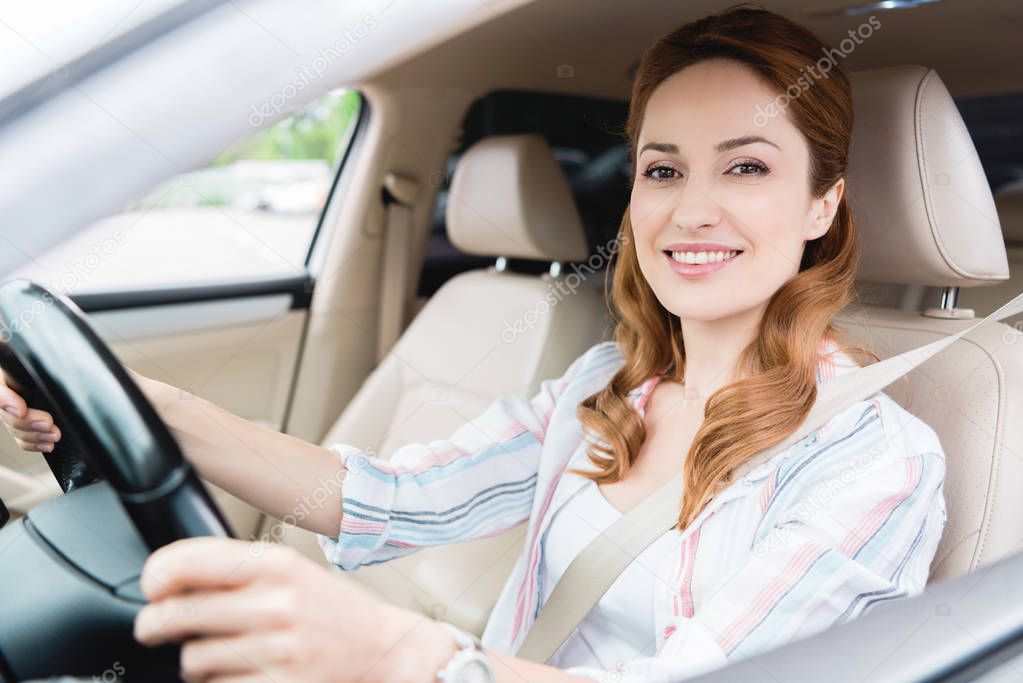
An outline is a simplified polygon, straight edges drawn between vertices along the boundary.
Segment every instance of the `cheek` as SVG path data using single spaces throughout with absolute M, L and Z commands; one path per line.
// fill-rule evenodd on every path
M 798 210 L 798 198 L 775 192 L 747 193 L 729 203 L 732 213 L 745 229 L 746 236 L 760 253 L 760 258 L 777 259 L 787 262 L 792 260 L 794 251 L 798 251 L 802 243 L 801 238 L 804 217 Z
M 734 185 L 722 185 L 714 188 L 713 199 L 722 209 L 722 222 L 735 222 L 735 228 L 752 246 L 757 260 L 765 267 L 774 270 L 787 271 L 792 264 L 798 269 L 799 253 L 804 216 L 799 212 L 801 198 L 794 193 L 779 191 L 779 186 L 754 188 Z M 637 248 L 637 254 L 641 262 L 649 262 L 655 255 L 654 245 L 665 229 L 670 227 L 677 194 L 670 188 L 653 188 L 641 186 L 638 180 L 630 196 L 630 215 Z
M 656 192 L 646 188 L 634 187 L 630 199 L 630 217 L 634 233 L 638 242 L 637 247 L 641 249 L 650 246 L 649 242 L 654 239 L 669 221 L 672 207 L 668 191 Z

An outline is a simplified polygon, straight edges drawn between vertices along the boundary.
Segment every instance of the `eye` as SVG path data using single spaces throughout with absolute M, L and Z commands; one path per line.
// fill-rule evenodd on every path
M 740 177 L 751 177 L 767 175 L 771 171 L 763 164 L 753 159 L 744 159 L 729 168 L 729 174 Z M 736 169 L 747 169 L 737 173 L 732 173 Z M 748 169 L 753 169 L 751 173 Z
M 660 165 L 656 165 L 649 168 L 641 174 L 645 177 L 656 183 L 663 183 L 675 179 L 669 176 L 659 175 L 659 171 L 666 171 L 672 173 L 677 173 L 674 169 L 668 166 Z

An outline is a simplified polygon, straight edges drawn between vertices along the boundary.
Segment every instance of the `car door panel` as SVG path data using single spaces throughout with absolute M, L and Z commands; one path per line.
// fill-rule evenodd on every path
M 101 311 L 87 314 L 91 325 L 122 363 L 143 375 L 182 388 L 250 421 L 278 430 L 282 426 L 308 310 L 291 308 L 292 298 L 288 293 L 260 296 Z M 0 494 L 16 516 L 60 491 L 39 454 L 21 451 L 6 431 L 0 439 Z M 249 538 L 258 530 L 263 513 L 220 488 L 210 485 L 211 491 L 239 537 Z

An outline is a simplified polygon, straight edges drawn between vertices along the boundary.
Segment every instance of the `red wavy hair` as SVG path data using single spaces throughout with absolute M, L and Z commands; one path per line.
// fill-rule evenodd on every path
M 816 398 L 816 374 L 822 341 L 831 339 L 843 350 L 879 358 L 867 349 L 845 347 L 832 321 L 838 312 L 856 298 L 854 285 L 859 253 L 852 213 L 844 192 L 829 232 L 806 243 L 798 273 L 773 293 L 760 322 L 758 335 L 737 360 L 737 380 L 722 387 L 708 398 L 702 423 L 684 461 L 684 492 L 676 528 L 684 530 L 743 462 L 756 453 L 781 441 L 802 422 Z M 580 403 L 577 412 L 583 431 L 597 437 L 586 455 L 599 471 L 571 470 L 602 484 L 624 479 L 646 438 L 646 429 L 626 394 L 667 366 L 666 379 L 682 382 L 686 359 L 679 319 L 662 306 L 642 274 L 637 260 L 629 208 L 625 210 L 607 274 L 613 285 L 607 297 L 614 326 L 614 339 L 626 361 L 605 387 Z M 682 26 L 659 39 L 643 54 L 633 85 L 625 131 L 633 170 L 636 166 L 636 147 L 647 101 L 660 83 L 685 67 L 710 58 L 729 58 L 748 66 L 778 93 L 782 93 L 825 54 L 825 45 L 808 29 L 782 16 L 746 2 Z M 809 145 L 809 185 L 814 197 L 820 198 L 846 172 L 853 120 L 850 84 L 840 64 L 834 64 L 827 77 L 816 81 L 787 105 L 787 113 Z

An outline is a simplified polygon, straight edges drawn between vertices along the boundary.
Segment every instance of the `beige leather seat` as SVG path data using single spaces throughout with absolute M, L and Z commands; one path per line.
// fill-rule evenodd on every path
M 567 266 L 560 274 L 528 275 L 502 270 L 505 257 L 557 262 L 581 261 L 600 269 L 598 252 L 591 258 L 581 222 L 567 182 L 544 138 L 529 134 L 486 138 L 468 149 L 458 163 L 450 187 L 446 217 L 449 238 L 458 249 L 471 254 L 501 257 L 495 266 L 458 275 L 445 283 L 421 310 L 387 356 L 371 374 L 322 442 L 351 444 L 386 458 L 402 445 L 447 437 L 502 395 L 534 396 L 542 380 L 561 375 L 571 362 L 592 345 L 611 336 L 604 296 L 604 272 Z M 520 551 L 525 528 L 525 523 L 497 537 L 425 550 L 385 564 L 365 567 L 348 575 L 402 606 L 434 613 L 479 633 Z M 284 540 L 323 562 L 323 556 L 312 534 L 293 528 Z
M 974 309 L 977 316 L 982 317 L 990 313 L 1007 300 L 1023 291 L 1023 182 L 1016 182 L 999 189 L 995 196 L 995 204 L 1000 221 L 1007 252 L 1010 276 L 1008 280 L 992 287 L 972 288 L 960 292 L 958 302 L 959 306 Z M 1015 324 L 1017 329 L 1023 330 L 1023 314 L 1007 319 L 1007 324 Z
M 933 70 L 917 66 L 902 66 L 852 74 L 856 122 L 847 183 L 862 244 L 861 278 L 872 282 L 945 288 L 947 309 L 918 312 L 858 305 L 844 311 L 839 322 L 883 359 L 971 325 L 951 307 L 956 290 L 1002 284 L 1010 277 L 1006 253 L 992 195 L 969 134 L 946 88 Z M 1023 519 L 1018 496 L 1023 474 L 1023 337 L 999 322 L 975 331 L 888 388 L 885 392 L 937 430 L 947 456 L 946 497 L 949 520 L 932 567 L 931 579 L 961 575 L 1016 551 L 1023 536 Z M 1000 305 L 1019 290 L 997 297 Z

